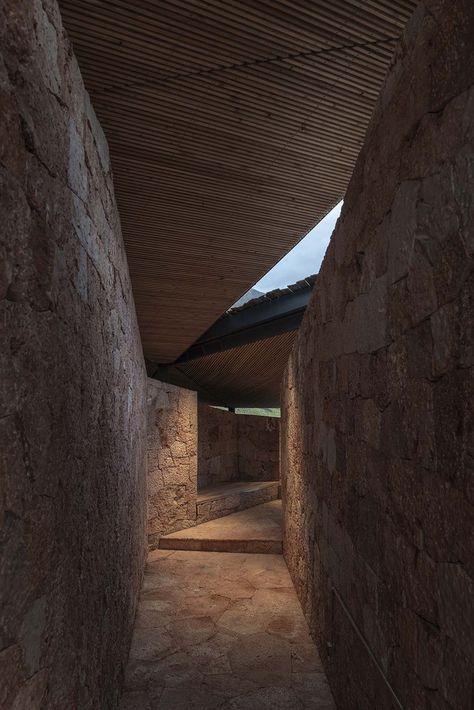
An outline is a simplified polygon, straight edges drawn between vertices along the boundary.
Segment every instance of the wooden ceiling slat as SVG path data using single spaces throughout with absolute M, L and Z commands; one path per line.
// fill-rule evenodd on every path
M 162 364 L 174 360 L 304 235 L 343 196 L 394 45 L 392 38 L 399 34 L 416 0 L 209 0 L 60 0 L 63 17 L 94 105 L 109 142 L 115 185 L 145 355 Z
M 279 393 L 282 376 L 296 335 L 296 330 L 253 343 L 180 364 L 179 369 L 200 386 L 202 399 L 213 397 L 213 403 L 231 406 L 257 407 L 268 406 L 279 406 Z

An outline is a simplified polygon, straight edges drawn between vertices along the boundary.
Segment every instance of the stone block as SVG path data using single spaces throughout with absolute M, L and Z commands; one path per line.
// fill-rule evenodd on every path
M 198 470 L 199 488 L 204 488 L 219 483 L 239 480 L 276 480 L 279 476 L 279 418 L 235 414 L 201 404 L 199 408 L 198 437 L 199 459 Z
M 150 549 L 156 549 L 162 535 L 190 527 L 196 523 L 197 467 L 196 439 L 197 433 L 197 394 L 172 385 L 149 379 L 147 390 L 147 403 L 148 433 L 147 437 L 148 541 Z
M 1 233 L 0 304 L 2 325 L 7 335 L 2 353 L 2 462 L 7 465 L 0 498 L 2 537 L 0 563 L 2 580 L 0 706 L 11 709 L 116 707 L 143 572 L 145 521 L 145 370 L 111 177 L 102 170 L 88 171 L 99 160 L 95 143 L 84 141 L 85 89 L 54 0 L 6 1 L 0 11 L 0 94 L 2 98 L 0 192 Z
M 472 593 L 473 567 L 472 528 L 474 424 L 472 413 L 473 389 L 472 208 L 473 180 L 474 92 L 472 88 L 472 37 L 474 17 L 473 3 L 438 0 L 428 8 L 421 2 L 395 55 L 347 191 L 343 209 L 287 367 L 282 388 L 281 472 L 284 497 L 284 547 L 286 560 L 341 710 L 360 708 L 392 709 L 393 701 L 343 611 L 334 601 L 334 589 L 342 590 L 352 618 L 381 665 L 403 707 L 418 710 L 466 707 L 472 702 Z
M 417 223 L 416 218 L 416 207 L 420 186 L 418 181 L 407 181 L 400 185 L 393 196 L 393 201 L 391 207 L 391 218 L 383 237 L 388 242 L 388 252 L 387 275 L 389 284 L 393 284 L 408 275 L 411 269 Z
M 458 307 L 457 303 L 449 303 L 437 310 L 431 317 L 431 331 L 433 343 L 433 374 L 437 377 L 443 374 L 454 367 L 456 363 L 458 342 L 459 341 L 458 330 L 459 325 L 458 316 Z

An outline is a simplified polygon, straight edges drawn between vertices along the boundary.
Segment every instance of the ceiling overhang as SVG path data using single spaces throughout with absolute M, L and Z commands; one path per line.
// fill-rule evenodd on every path
M 204 356 L 238 347 L 289 332 L 297 330 L 302 319 L 310 298 L 315 277 L 313 276 L 305 280 L 299 288 L 280 290 L 267 294 L 237 309 L 233 309 L 225 314 L 176 360 L 174 364 L 181 364 Z
M 114 181 L 145 357 L 160 363 L 173 362 L 340 200 L 344 193 L 395 44 L 415 3 L 411 0 L 327 0 L 280 2 L 266 0 L 119 0 L 60 0 L 63 17 L 95 108 L 108 139 L 114 172 Z
M 304 315 L 316 279 L 314 275 L 282 289 L 278 289 L 252 300 L 237 308 L 233 308 L 223 316 L 175 362 L 167 365 L 147 362 L 148 375 L 159 380 L 197 391 L 200 400 L 208 403 L 233 407 L 279 407 L 281 378 L 299 325 Z

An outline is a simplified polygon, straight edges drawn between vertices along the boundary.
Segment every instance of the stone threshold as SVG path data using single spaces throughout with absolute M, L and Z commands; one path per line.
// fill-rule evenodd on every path
M 281 500 L 273 500 L 236 513 L 231 514 L 179 531 L 160 537 L 159 549 L 196 551 L 262 553 L 269 554 L 282 554 Z
M 202 489 L 198 493 L 196 501 L 196 514 L 197 524 L 203 523 L 247 509 L 279 498 L 279 481 L 233 481 Z

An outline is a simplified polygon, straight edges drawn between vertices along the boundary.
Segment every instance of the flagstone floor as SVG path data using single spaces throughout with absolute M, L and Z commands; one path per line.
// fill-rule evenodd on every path
M 213 551 L 214 552 L 239 552 L 272 553 L 278 554 L 282 552 L 282 500 L 274 500 L 223 517 L 163 536 L 160 541 L 160 549 Z
M 334 710 L 334 704 L 316 648 L 311 639 L 282 555 L 158 550 L 149 556 L 128 666 L 120 710 Z

